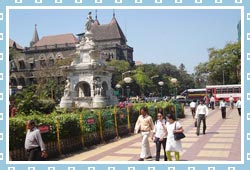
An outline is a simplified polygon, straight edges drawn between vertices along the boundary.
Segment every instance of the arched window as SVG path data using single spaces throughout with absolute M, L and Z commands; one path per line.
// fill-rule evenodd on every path
M 54 58 L 55 58 L 53 53 L 49 53 L 48 58 L 48 65 L 49 67 L 54 66 Z
M 107 96 L 108 86 L 106 82 L 104 81 L 102 84 L 102 96 Z
M 46 67 L 46 59 L 45 61 L 46 57 L 43 53 L 42 55 L 39 56 L 40 66 L 40 67 L 44 68 L 42 67 Z
M 77 96 L 75 97 L 89 97 L 91 96 L 91 92 L 89 83 L 88 83 L 84 81 L 80 82 L 76 85 L 75 89 Z

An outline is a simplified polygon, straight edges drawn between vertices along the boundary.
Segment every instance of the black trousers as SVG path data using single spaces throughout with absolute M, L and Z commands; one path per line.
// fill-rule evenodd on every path
M 160 156 L 161 146 L 162 144 L 164 151 L 164 161 L 167 161 L 166 150 L 165 152 L 166 142 L 166 138 L 163 138 L 163 139 L 161 142 L 158 137 L 155 141 L 156 145 L 156 161 L 159 161 L 160 160 Z
M 214 104 L 216 103 L 212 102 L 209 104 L 211 105 L 211 109 L 214 110 Z
M 200 130 L 201 120 L 203 123 L 203 134 L 205 134 L 206 128 L 206 118 L 204 114 L 200 114 L 198 115 L 197 126 L 197 132 L 196 132 L 198 136 L 200 132 Z
M 221 112 L 223 120 L 224 119 L 226 118 L 226 107 L 221 107 Z
M 194 119 L 195 116 L 195 112 L 196 108 L 191 108 L 191 112 Z
M 32 149 L 29 151 L 27 151 L 28 162 L 29 161 L 42 161 L 43 159 L 41 156 L 41 151 L 40 147 L 38 148 Z
M 239 116 L 241 116 L 241 108 L 237 108 L 238 110 Z

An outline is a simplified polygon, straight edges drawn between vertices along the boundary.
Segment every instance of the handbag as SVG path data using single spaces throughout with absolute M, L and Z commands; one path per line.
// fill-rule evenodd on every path
M 197 127 L 197 118 L 194 123 L 194 126 Z
M 155 137 L 154 139 L 154 143 L 158 143 L 160 138 Z
M 184 133 L 182 132 L 180 133 L 174 133 L 174 138 L 175 140 L 179 140 L 185 138 L 186 137 Z M 175 124 L 175 131 L 176 129 L 176 122 Z

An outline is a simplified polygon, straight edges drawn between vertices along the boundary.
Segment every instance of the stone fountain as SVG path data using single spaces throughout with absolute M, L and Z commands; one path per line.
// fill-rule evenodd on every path
M 96 44 L 91 31 L 92 18 L 88 14 L 88 20 L 85 26 L 85 34 L 80 43 L 76 45 L 76 51 L 74 59 L 70 66 L 69 66 L 64 69 L 67 74 L 67 79 L 65 87 L 63 96 L 60 103 L 60 108 L 70 108 L 73 106 L 79 108 L 103 108 L 107 106 L 116 105 L 118 101 L 117 97 L 113 94 L 113 90 L 111 87 L 111 78 L 114 71 L 114 67 L 108 66 L 106 62 L 107 56 L 99 50 Z

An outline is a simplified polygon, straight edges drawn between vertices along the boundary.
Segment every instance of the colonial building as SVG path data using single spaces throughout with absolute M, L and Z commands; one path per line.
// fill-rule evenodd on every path
M 77 34 L 78 37 L 74 36 L 74 34 L 70 33 L 58 35 L 45 36 L 39 39 L 37 28 L 35 24 L 35 28 L 32 39 L 30 43 L 30 47 L 26 47 L 23 49 L 18 47 L 20 49 L 22 49 L 18 55 L 19 57 L 11 58 L 10 63 L 10 86 L 14 88 L 18 86 L 25 87 L 37 82 L 39 79 L 51 77 L 57 79 L 58 83 L 62 83 L 66 80 L 66 76 L 62 70 L 60 66 L 66 65 L 70 65 L 73 60 L 76 50 L 76 46 L 79 42 L 84 36 L 84 33 Z M 98 48 L 104 53 L 109 56 L 107 60 L 117 59 L 118 60 L 124 60 L 128 61 L 132 65 L 134 65 L 133 56 L 133 48 L 127 45 L 127 41 L 125 36 L 116 19 L 114 14 L 109 24 L 100 24 L 96 16 L 96 18 L 92 27 L 90 28 Z M 10 48 L 15 45 L 17 47 L 17 44 L 10 40 L 10 45 L 13 44 Z

